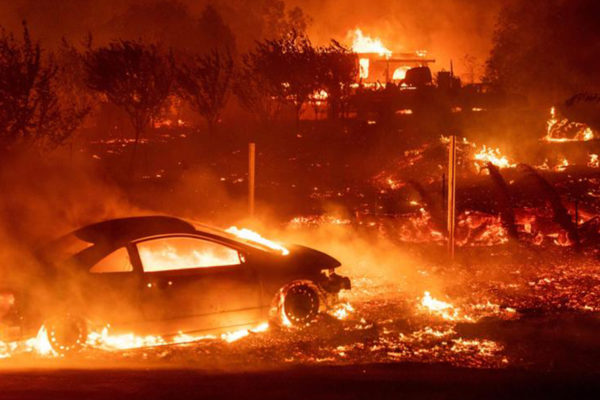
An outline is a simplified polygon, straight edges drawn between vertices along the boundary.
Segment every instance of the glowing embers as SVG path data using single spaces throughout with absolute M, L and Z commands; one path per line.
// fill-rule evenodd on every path
M 507 320 L 515 319 L 519 316 L 514 309 L 508 307 L 504 308 L 488 300 L 484 303 L 468 303 L 463 307 L 459 307 L 449 302 L 437 299 L 432 296 L 429 291 L 425 291 L 423 297 L 419 300 L 418 308 L 422 311 L 434 317 L 453 322 L 475 322 L 484 317 L 492 316 Z
M 344 303 L 340 303 L 333 307 L 333 308 L 330 312 L 330 314 L 339 320 L 344 320 L 348 318 L 351 314 L 355 312 L 355 310 L 350 303 L 346 302 Z
M 513 168 L 517 166 L 517 164 L 509 159 L 509 157 L 503 154 L 500 148 L 494 148 L 483 144 L 479 149 L 476 143 L 471 142 L 464 137 L 461 139 L 457 138 L 458 147 L 461 152 L 468 155 L 468 158 L 472 159 L 477 173 L 486 172 L 485 168 L 489 162 L 499 168 Z M 444 144 L 448 144 L 451 137 L 441 136 L 440 141 Z
M 425 291 L 420 303 L 422 308 L 427 311 L 431 314 L 439 316 L 446 320 L 455 321 L 460 319 L 460 308 L 455 308 L 452 304 L 436 299 L 431 296 L 430 292 Z M 465 319 L 470 320 L 469 317 Z
M 581 123 L 569 121 L 567 118 L 558 119 L 555 107 L 551 107 L 550 112 L 550 116 L 547 122 L 547 130 L 546 135 L 542 140 L 549 142 L 563 142 L 590 141 L 596 139 L 595 133 L 593 131 L 588 125 Z
M 457 245 L 462 246 L 494 246 L 503 244 L 508 242 L 508 233 L 506 229 L 502 224 L 502 219 L 498 216 L 475 211 L 465 211 L 459 215 L 457 223 Z
M 289 250 L 281 245 L 265 238 L 256 232 L 249 229 L 245 228 L 240 229 L 234 226 L 232 226 L 225 231 L 236 236 L 239 238 L 247 240 L 266 247 L 272 250 L 279 252 L 283 255 L 289 255 Z

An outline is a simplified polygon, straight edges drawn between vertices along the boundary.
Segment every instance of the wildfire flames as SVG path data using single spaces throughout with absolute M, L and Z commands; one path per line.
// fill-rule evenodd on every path
M 352 49 L 355 53 L 361 54 L 370 53 L 374 53 L 388 58 L 392 56 L 392 51 L 385 47 L 382 42 L 379 38 L 372 38 L 368 36 L 364 35 L 361 29 L 357 29 L 352 32 L 351 36 L 353 36 Z
M 493 148 L 483 145 L 480 151 L 474 154 L 475 165 L 478 170 L 481 170 L 488 162 L 500 168 L 513 168 L 517 165 L 510 162 L 506 156 L 502 154 L 499 148 Z
M 594 133 L 590 127 L 585 124 L 574 122 L 572 122 L 565 118 L 559 120 L 556 111 L 555 107 L 551 107 L 550 112 L 550 116 L 547 122 L 547 131 L 546 136 L 542 139 L 548 142 L 565 142 L 588 141 L 594 140 L 596 138 Z
M 206 340 L 221 340 L 228 343 L 234 342 L 253 333 L 258 333 L 267 331 L 270 325 L 266 322 L 260 324 L 253 328 L 249 329 L 242 329 L 224 333 L 220 335 L 191 335 L 180 333 L 171 338 L 163 338 L 162 336 L 148 335 L 143 336 L 132 333 L 122 334 L 110 334 L 110 326 L 105 326 L 102 330 L 90 332 L 82 346 L 106 351 L 118 351 L 159 346 L 184 344 Z M 56 357 L 61 355 L 54 351 L 48 338 L 48 334 L 45 326 L 42 326 L 37 336 L 28 340 L 5 343 L 0 341 L 0 358 L 8 358 L 18 354 L 34 353 L 41 356 Z
M 393 57 L 393 52 L 383 44 L 382 40 L 365 35 L 362 30 L 357 28 L 353 31 L 348 32 L 348 36 L 352 41 L 351 50 L 359 56 L 359 78 L 364 80 L 368 79 L 370 75 L 371 59 L 372 57 L 376 59 L 381 58 L 389 60 Z M 403 65 L 395 68 L 392 74 L 391 79 L 395 81 L 400 81 L 405 79 L 407 72 L 411 66 Z M 416 56 L 422 58 L 427 55 L 427 51 L 423 50 L 415 51 Z

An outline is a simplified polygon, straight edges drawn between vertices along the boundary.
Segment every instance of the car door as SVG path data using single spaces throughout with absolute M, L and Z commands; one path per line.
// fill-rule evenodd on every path
M 169 235 L 142 240 L 136 243 L 137 254 L 143 271 L 144 290 L 142 302 L 146 320 L 155 322 L 163 334 L 182 332 L 196 332 L 217 329 L 230 329 L 255 323 L 260 319 L 260 288 L 257 275 L 253 269 L 244 262 L 244 256 L 238 250 L 219 242 L 198 236 L 188 235 Z
M 107 254 L 91 265 L 88 271 L 89 279 L 84 280 L 87 284 L 81 288 L 80 298 L 85 299 L 85 315 L 97 322 L 103 324 L 109 324 L 116 328 L 126 328 L 144 319 L 139 306 L 140 292 L 140 274 L 134 267 L 132 260 L 132 247 L 123 246 L 115 249 Z

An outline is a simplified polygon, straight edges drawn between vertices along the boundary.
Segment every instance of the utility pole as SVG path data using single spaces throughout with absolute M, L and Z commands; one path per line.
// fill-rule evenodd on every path
M 448 190 L 447 195 L 447 218 L 448 240 L 448 250 L 451 260 L 454 260 L 455 250 L 455 227 L 456 215 L 455 211 L 456 207 L 456 202 L 455 198 L 456 192 L 456 136 L 452 135 L 450 138 L 448 164 L 448 177 L 447 186 Z
M 248 189 L 249 193 L 248 194 L 248 198 L 249 214 L 252 218 L 254 216 L 255 204 L 255 143 L 251 142 L 249 145 L 249 158 Z

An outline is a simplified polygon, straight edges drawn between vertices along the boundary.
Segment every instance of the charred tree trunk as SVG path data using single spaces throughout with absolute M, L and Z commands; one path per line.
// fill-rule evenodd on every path
M 444 214 L 444 210 L 442 206 L 436 203 L 419 182 L 413 181 L 412 180 L 407 182 L 408 184 L 412 186 L 419 195 L 424 204 L 426 208 L 430 212 L 431 220 L 436 228 L 441 232 L 447 232 L 446 226 L 446 222 Z
M 515 222 L 515 218 L 513 202 L 510 193 L 508 186 L 496 166 L 488 162 L 487 167 L 491 178 L 496 188 L 500 205 L 500 214 L 502 225 L 507 231 L 510 238 L 514 239 L 518 239 L 518 235 Z
M 577 227 L 573 222 L 565 207 L 564 206 L 560 197 L 552 185 L 536 171 L 531 166 L 524 164 L 519 164 L 519 169 L 532 179 L 542 191 L 542 193 L 549 202 L 553 210 L 553 220 L 562 227 L 575 242 L 578 246 L 579 240 Z

